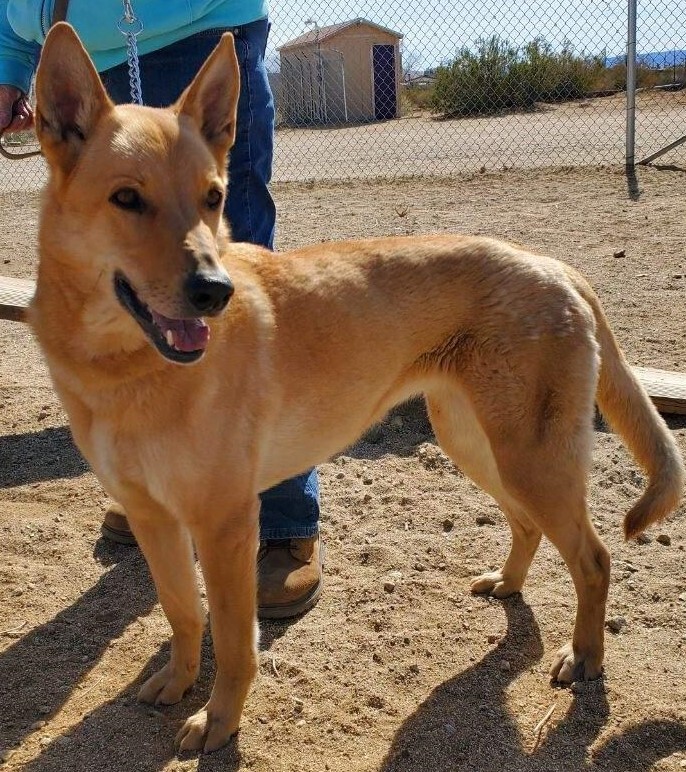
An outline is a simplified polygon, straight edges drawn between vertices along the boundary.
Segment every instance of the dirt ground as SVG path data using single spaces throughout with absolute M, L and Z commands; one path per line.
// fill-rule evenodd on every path
M 613 554 L 605 678 L 592 684 L 556 690 L 545 676 L 554 651 L 570 636 L 575 603 L 569 574 L 551 544 L 542 544 L 523 594 L 503 602 L 469 595 L 469 578 L 502 562 L 510 542 L 506 524 L 494 504 L 450 464 L 436 446 L 419 405 L 404 406 L 354 446 L 321 467 L 324 538 L 328 549 L 323 598 L 314 610 L 294 622 L 262 624 L 260 673 L 248 700 L 239 737 L 226 748 L 207 757 L 173 755 L 173 737 L 182 720 L 208 698 L 213 670 L 210 640 L 206 639 L 201 680 L 182 704 L 158 711 L 135 703 L 136 686 L 168 655 L 168 631 L 142 558 L 135 548 L 109 545 L 98 536 L 106 496 L 71 444 L 66 422 L 28 329 L 5 321 L 0 324 L 0 750 L 5 769 L 32 772 L 148 770 L 187 770 L 465 772 L 675 771 L 686 768 L 686 529 L 684 511 L 651 532 L 645 544 L 624 543 L 621 528 L 623 514 L 638 496 L 644 479 L 614 434 L 598 426 L 590 492 L 594 521 Z M 631 185 L 616 168 L 482 174 L 452 179 L 277 185 L 281 248 L 346 236 L 459 231 L 506 237 L 570 261 L 592 280 L 632 364 L 683 370 L 686 359 L 684 172 L 670 168 L 641 170 Z M 35 267 L 36 197 L 7 193 L 0 200 L 0 271 L 30 277 Z M 681 448 L 686 447 L 686 420 L 668 419 Z M 538 733 L 536 727 L 552 707 L 553 713 Z

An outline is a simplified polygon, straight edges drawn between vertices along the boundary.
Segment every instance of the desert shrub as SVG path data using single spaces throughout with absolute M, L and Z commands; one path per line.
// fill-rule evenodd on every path
M 561 51 L 554 52 L 551 46 L 541 39 L 537 39 L 520 49 L 495 36 L 485 39 L 478 39 L 475 52 L 463 47 L 451 63 L 438 68 L 431 103 L 432 110 L 446 117 L 481 114 L 489 114 L 518 109 L 530 109 L 538 102 L 556 102 L 583 97 L 592 90 L 595 79 L 603 67 L 601 58 L 577 55 L 570 44 L 565 44 Z
M 418 86 L 408 85 L 403 88 L 402 95 L 408 106 L 409 111 L 418 110 L 426 110 L 431 109 L 433 97 L 434 86 Z

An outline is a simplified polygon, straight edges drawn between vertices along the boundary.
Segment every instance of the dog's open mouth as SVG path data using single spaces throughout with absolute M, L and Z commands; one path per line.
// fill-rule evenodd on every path
M 186 364 L 195 362 L 203 356 L 210 337 L 209 327 L 202 318 L 172 319 L 159 313 L 142 302 L 133 288 L 122 274 L 117 273 L 114 278 L 115 294 L 122 305 L 137 322 L 157 350 L 167 359 L 173 362 Z

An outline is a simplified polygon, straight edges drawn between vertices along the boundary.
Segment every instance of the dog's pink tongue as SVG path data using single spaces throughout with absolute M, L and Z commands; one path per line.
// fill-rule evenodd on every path
M 206 348 L 210 335 L 209 326 L 201 319 L 196 318 L 190 319 L 170 319 L 152 310 L 153 319 L 166 339 L 168 344 L 180 351 L 194 351 Z

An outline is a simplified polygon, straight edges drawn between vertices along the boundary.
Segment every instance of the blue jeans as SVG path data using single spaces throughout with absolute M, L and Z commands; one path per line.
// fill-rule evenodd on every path
M 274 105 L 264 62 L 264 56 L 270 24 L 264 19 L 229 30 L 234 34 L 241 76 L 236 139 L 229 158 L 229 185 L 225 211 L 235 241 L 249 242 L 273 249 L 276 211 L 268 186 L 271 177 L 273 153 Z M 174 102 L 191 81 L 226 30 L 208 30 L 141 57 L 139 61 L 144 104 L 161 108 Z M 261 493 L 260 532 L 262 540 L 308 537 L 318 533 L 319 497 L 317 472 L 313 469 Z M 100 73 L 106 88 L 115 103 L 131 102 L 127 63 Z

